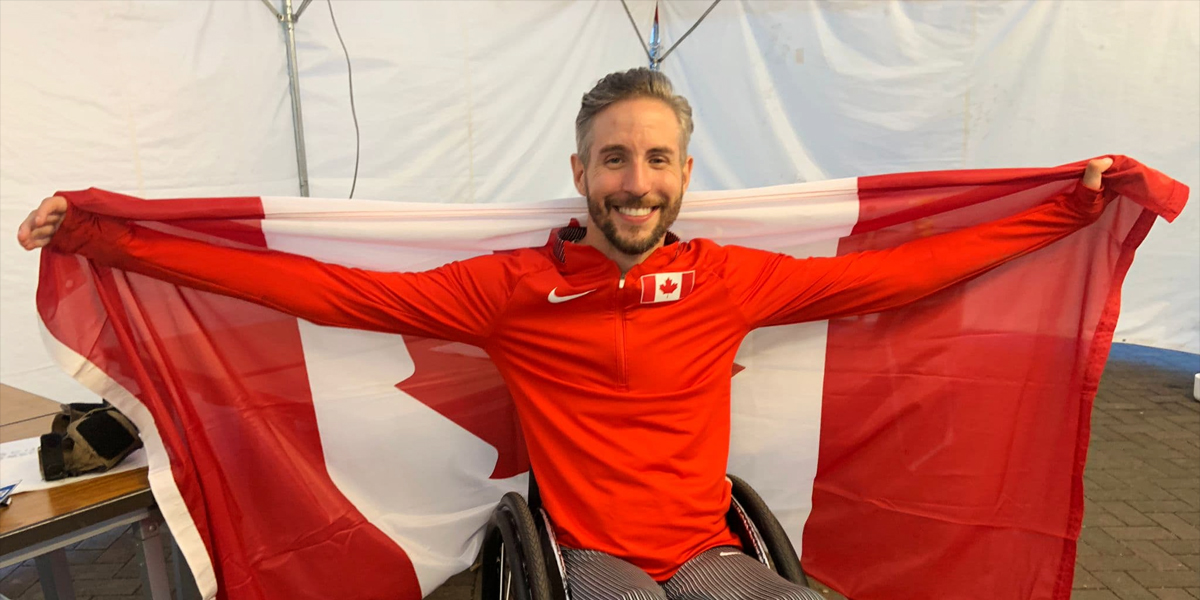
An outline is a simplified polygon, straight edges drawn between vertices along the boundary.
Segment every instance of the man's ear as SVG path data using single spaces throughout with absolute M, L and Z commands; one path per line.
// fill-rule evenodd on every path
M 572 154 L 570 158 L 571 166 L 573 173 L 574 184 L 579 194 L 585 197 L 587 196 L 587 189 L 585 175 L 585 168 L 582 161 L 577 154 Z
M 683 166 L 682 179 L 682 188 L 681 192 L 686 192 L 689 186 L 693 167 L 693 157 L 689 155 L 686 160 Z

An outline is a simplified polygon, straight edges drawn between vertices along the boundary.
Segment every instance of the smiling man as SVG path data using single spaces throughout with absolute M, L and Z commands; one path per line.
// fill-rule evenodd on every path
M 665 77 L 646 70 L 637 78 L 624 74 L 609 75 L 585 96 L 576 123 L 577 154 L 570 157 L 576 189 L 587 199 L 590 226 L 583 240 L 619 265 L 623 274 L 661 245 L 668 230 L 679 214 L 683 196 L 690 182 L 693 160 L 686 151 L 693 128 L 691 109 L 686 99 L 675 95 Z
M 820 598 L 813 591 L 790 584 L 739 550 L 725 520 L 731 493 L 725 477 L 730 441 L 730 376 L 738 346 L 754 328 L 877 312 L 918 300 L 1060 239 L 1096 220 L 1106 205 L 1100 178 L 1112 159 L 1093 160 L 1075 189 L 1019 214 L 979 226 L 913 241 L 889 250 L 823 258 L 799 258 L 699 239 L 684 242 L 670 232 L 690 182 L 693 161 L 686 151 L 693 127 L 690 107 L 661 73 L 636 69 L 607 76 L 585 95 L 576 124 L 577 152 L 571 159 L 575 185 L 586 198 L 590 223 L 553 230 L 545 246 L 477 257 L 418 273 L 367 271 L 270 250 L 260 251 L 212 245 L 73 208 L 63 196 L 49 198 L 23 222 L 17 237 L 25 247 L 80 254 L 100 264 L 262 304 L 318 324 L 444 339 L 479 346 L 492 358 L 510 388 L 545 506 L 564 548 L 570 588 L 574 599 L 781 600 Z

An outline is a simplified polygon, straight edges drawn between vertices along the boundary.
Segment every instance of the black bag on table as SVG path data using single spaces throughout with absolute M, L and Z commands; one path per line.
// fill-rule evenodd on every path
M 115 466 L 130 453 L 142 446 L 138 431 L 131 421 L 105 400 L 102 404 L 86 403 L 65 404 L 52 422 L 52 432 L 41 436 L 38 451 L 39 462 L 43 477 L 47 482 L 88 473 L 105 471 Z

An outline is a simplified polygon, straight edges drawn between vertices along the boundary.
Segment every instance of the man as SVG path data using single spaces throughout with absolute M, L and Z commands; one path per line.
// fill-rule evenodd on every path
M 319 324 L 442 338 L 480 346 L 491 356 L 511 390 L 545 505 L 565 550 L 569 586 L 575 599 L 647 598 L 780 599 L 817 598 L 815 593 L 786 582 L 741 552 L 724 521 L 731 494 L 725 478 L 730 434 L 730 375 L 737 346 L 753 328 L 880 311 L 914 301 L 1055 241 L 1094 221 L 1105 207 L 1099 184 L 1110 159 L 1093 160 L 1076 190 L 1011 218 L 881 251 L 830 258 L 801 259 L 701 240 L 681 241 L 669 232 L 690 182 L 693 160 L 686 151 L 692 128 L 690 106 L 660 73 L 638 69 L 606 76 L 585 97 L 576 124 L 578 153 L 571 158 L 575 184 L 588 203 L 588 225 L 556 229 L 545 246 L 479 257 L 420 273 L 367 272 L 277 252 L 218 248 L 70 208 L 63 197 L 48 198 L 22 225 L 17 238 L 26 247 L 80 253 L 102 264 L 264 304 Z

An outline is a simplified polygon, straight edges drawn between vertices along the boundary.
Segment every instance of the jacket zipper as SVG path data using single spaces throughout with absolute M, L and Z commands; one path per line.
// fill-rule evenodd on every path
M 616 326 L 617 342 L 617 376 L 618 384 L 624 389 L 628 389 L 625 338 L 625 320 L 623 296 L 622 291 L 625 285 L 625 280 L 626 274 L 622 274 L 618 282 L 617 305 L 617 322 Z

